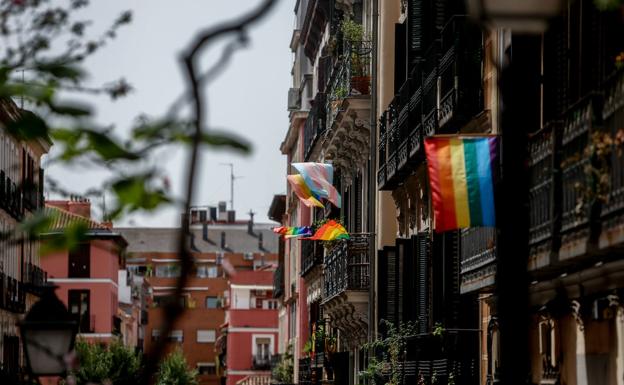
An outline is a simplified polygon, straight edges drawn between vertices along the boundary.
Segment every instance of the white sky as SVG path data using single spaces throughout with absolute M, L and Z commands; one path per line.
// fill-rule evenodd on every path
M 232 162 L 235 166 L 235 175 L 242 176 L 235 183 L 234 205 L 239 219 L 248 217 L 246 213 L 251 209 L 257 213 L 256 220 L 260 222 L 268 221 L 267 212 L 273 195 L 286 191 L 285 160 L 278 149 L 288 126 L 287 91 L 291 83 L 290 71 L 292 63 L 289 45 L 294 17 L 294 0 L 281 0 L 269 15 L 250 30 L 250 43 L 248 47 L 238 51 L 228 68 L 208 89 L 209 106 L 208 117 L 211 126 L 229 130 L 249 140 L 254 146 L 254 153 L 248 157 L 211 150 L 204 151 L 195 204 L 211 205 L 220 200 L 229 200 L 229 168 L 218 165 L 223 162 Z M 97 121 L 104 126 L 114 125 L 120 136 L 127 134 L 127 128 L 137 115 L 144 113 L 153 116 L 162 116 L 170 104 L 182 92 L 183 76 L 179 62 L 180 53 L 198 31 L 225 19 L 234 17 L 258 4 L 260 0 L 92 0 L 92 4 L 85 16 L 94 21 L 93 30 L 105 28 L 123 9 L 133 10 L 133 22 L 122 28 L 118 37 L 86 62 L 86 67 L 94 84 L 99 84 L 125 77 L 136 90 L 128 96 L 114 103 L 105 97 L 98 97 L 90 103 L 95 106 Z M 98 185 L 103 176 L 89 168 L 68 168 L 51 164 L 45 172 L 73 191 L 83 191 Z M 166 165 L 174 194 L 182 195 L 187 155 L 182 149 L 172 149 L 161 155 L 159 161 Z M 168 208 L 151 215 L 143 214 L 131 216 L 119 224 L 155 227 L 176 226 L 179 221 L 179 208 Z M 205 56 L 206 65 L 216 58 L 220 51 L 213 49 Z

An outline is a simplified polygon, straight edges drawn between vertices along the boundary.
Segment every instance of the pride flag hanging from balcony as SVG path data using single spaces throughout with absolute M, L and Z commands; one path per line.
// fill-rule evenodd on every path
M 324 198 L 328 200 L 337 207 L 341 208 L 341 196 L 333 185 L 333 167 L 331 164 L 321 163 L 307 162 L 305 163 L 292 163 L 292 165 L 299 173 L 302 177 L 306 185 L 317 199 Z
M 489 227 L 495 226 L 494 187 L 498 173 L 498 136 L 434 136 L 425 139 L 425 147 L 435 220 L 435 232 L 442 232 L 462 228 L 482 226 Z
M 273 232 L 284 236 L 284 238 L 302 237 L 301 236 L 307 237 L 312 235 L 312 230 L 310 226 L 294 227 L 280 226 L 282 227 L 276 227 L 272 228 Z
M 295 175 L 288 175 L 287 179 L 291 186 L 294 192 L 299 198 L 307 207 L 311 207 L 316 206 L 324 209 L 324 205 L 320 201 L 320 197 L 314 195 L 309 188 L 300 174 Z
M 317 240 L 330 241 L 342 239 L 350 239 L 349 235 L 345 228 L 339 223 L 334 220 L 330 220 L 318 228 L 312 237 L 304 238 L 300 239 L 307 240 Z

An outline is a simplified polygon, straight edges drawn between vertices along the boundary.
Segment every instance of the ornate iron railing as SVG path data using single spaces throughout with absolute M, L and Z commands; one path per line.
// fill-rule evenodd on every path
M 311 271 L 314 266 L 322 265 L 323 261 L 323 245 L 318 242 L 310 241 L 303 241 L 301 247 L 301 276 L 305 276 L 309 272 Z
M 318 92 L 314 100 L 304 126 L 304 151 L 305 159 L 308 160 L 310 156 L 315 144 L 325 131 L 326 127 L 326 98 L 324 93 Z
M 337 295 L 349 290 L 368 290 L 370 283 L 370 274 L 369 265 L 370 261 L 369 250 L 370 234 L 351 234 L 351 239 L 339 241 L 333 248 L 326 253 L 324 263 L 324 300 L 326 301 Z
M 461 230 L 461 259 L 460 263 L 461 283 L 461 289 L 462 293 L 474 291 L 490 285 L 493 281 L 495 269 L 496 255 L 496 228 L 475 227 Z

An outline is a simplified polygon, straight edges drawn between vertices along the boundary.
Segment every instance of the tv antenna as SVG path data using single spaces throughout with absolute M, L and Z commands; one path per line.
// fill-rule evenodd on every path
M 229 166 L 230 168 L 230 209 L 234 211 L 234 183 L 235 179 L 239 179 L 243 177 L 239 176 L 235 176 L 234 173 L 234 167 L 233 163 L 220 163 L 220 165 L 225 166 Z

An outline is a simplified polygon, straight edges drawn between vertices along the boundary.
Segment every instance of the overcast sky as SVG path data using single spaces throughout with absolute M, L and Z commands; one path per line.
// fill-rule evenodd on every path
M 221 200 L 229 200 L 229 168 L 218 165 L 224 162 L 234 162 L 236 179 L 234 203 L 238 218 L 246 218 L 250 209 L 257 213 L 257 222 L 268 222 L 267 213 L 273 195 L 285 191 L 285 158 L 280 154 L 279 147 L 288 126 L 287 102 L 286 97 L 290 82 L 291 58 L 289 44 L 292 31 L 294 1 L 281 0 L 265 19 L 251 29 L 249 46 L 237 53 L 229 67 L 208 89 L 209 106 L 208 117 L 211 126 L 227 129 L 249 140 L 254 146 L 253 154 L 247 157 L 209 150 L 204 153 L 195 204 L 212 205 Z M 90 103 L 95 105 L 97 121 L 104 126 L 114 125 L 120 136 L 127 134 L 127 128 L 137 115 L 144 113 L 155 116 L 162 115 L 170 104 L 182 92 L 183 80 L 179 59 L 180 52 L 199 30 L 252 9 L 260 0 L 92 0 L 92 4 L 85 16 L 95 22 L 94 30 L 105 28 L 123 9 L 133 10 L 133 22 L 121 30 L 118 37 L 85 63 L 94 84 L 103 83 L 124 77 L 134 86 L 134 92 L 127 97 L 116 102 L 100 96 Z M 98 185 L 103 175 L 86 168 L 68 168 L 51 164 L 46 172 L 72 191 L 83 191 Z M 174 194 L 181 195 L 185 172 L 186 152 L 180 149 L 172 149 L 161 155 L 159 161 L 167 167 Z M 133 215 L 118 224 L 155 227 L 176 226 L 179 221 L 178 209 L 171 208 L 152 215 Z M 219 50 L 211 50 L 204 59 L 206 65 L 219 54 Z

